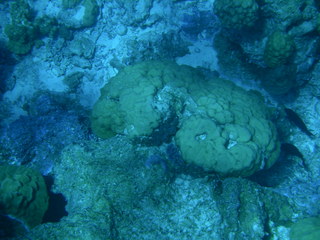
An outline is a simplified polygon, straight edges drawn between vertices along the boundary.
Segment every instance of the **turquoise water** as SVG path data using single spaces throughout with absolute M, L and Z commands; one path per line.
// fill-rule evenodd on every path
M 319 5 L 317 1 L 210 0 L 206 1 L 142 0 L 131 1 L 121 0 L 9 0 L 0 3 L 0 239 L 102 239 L 106 240 L 151 239 L 168 240 L 245 239 L 319 239 L 320 162 L 319 157 L 320 73 L 319 56 Z

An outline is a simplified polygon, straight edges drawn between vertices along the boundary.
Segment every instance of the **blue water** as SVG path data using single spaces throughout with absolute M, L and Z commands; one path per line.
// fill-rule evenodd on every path
M 283 2 L 279 1 L 255 1 L 217 0 L 201 1 L 145 0 L 133 1 L 73 0 L 50 1 L 12 0 L 0 2 L 0 212 L 0 239 L 156 239 L 163 240 L 184 239 L 188 240 L 207 239 L 300 239 L 301 229 L 309 229 L 314 235 L 305 235 L 305 239 L 320 239 L 319 214 L 320 179 L 319 128 L 320 103 L 319 31 L 319 4 L 307 0 Z M 196 136 L 190 134 L 183 144 L 178 141 L 177 133 L 188 119 L 194 116 L 209 117 L 221 131 L 218 137 L 225 140 L 224 145 L 214 141 L 206 150 L 192 148 L 197 152 L 195 159 L 223 146 L 228 155 L 233 147 L 242 144 L 257 153 L 249 176 L 238 171 L 234 174 L 223 174 L 196 164 L 185 157 L 194 154 L 178 147 L 193 141 L 201 142 L 213 133 L 206 129 Z M 267 129 L 252 129 L 245 124 L 237 122 L 237 113 L 230 112 L 241 100 L 240 95 L 226 96 L 223 90 L 210 96 L 211 82 L 220 77 L 227 79 L 247 91 L 247 95 L 260 95 L 268 109 L 260 120 L 265 117 L 276 130 L 277 144 L 269 149 L 258 149 L 257 145 L 271 137 L 256 138 Z M 56 195 L 57 216 L 49 205 L 50 212 L 36 228 L 28 229 L 25 218 L 37 217 L 26 204 L 13 205 L 21 200 L 34 202 L 38 200 L 30 192 L 39 190 L 37 184 L 27 180 L 22 176 L 8 176 L 1 168 L 6 165 L 24 166 L 35 170 L 53 181 L 50 191 L 51 201 Z M 198 67 L 197 74 L 185 76 L 186 83 L 168 67 L 159 74 L 160 64 L 152 70 L 131 73 L 128 67 L 149 61 L 172 62 Z M 238 167 L 245 152 L 240 152 L 234 163 L 227 162 L 227 155 L 211 156 L 223 163 L 221 167 Z M 144 121 L 155 126 L 146 134 L 134 135 L 136 118 L 142 129 Z M 266 166 L 269 151 L 279 148 L 282 143 L 282 150 L 273 166 Z M 233 127 L 249 128 L 248 132 L 237 132 L 238 136 L 224 136 L 223 132 Z M 95 123 L 111 135 L 104 137 L 96 133 Z M 91 112 L 100 107 L 102 114 L 96 123 Z M 217 120 L 219 116 L 209 116 L 222 108 L 225 122 Z M 238 114 L 245 119 L 253 104 L 247 101 L 248 111 Z M 245 144 L 234 138 L 245 138 L 246 134 L 253 135 Z M 141 100 L 133 105 L 128 96 L 135 96 Z M 301 221 L 315 216 L 314 225 Z M 204 81 L 194 84 L 199 75 Z M 289 116 L 284 109 L 290 109 L 294 114 Z M 189 132 L 201 129 L 196 124 Z M 99 99 L 106 105 L 94 105 Z M 189 72 L 181 67 L 181 74 Z M 111 81 L 111 87 L 102 88 Z M 165 86 L 160 86 L 159 81 L 165 82 Z M 146 107 L 140 110 L 139 103 Z M 141 118 L 141 112 L 148 114 Z

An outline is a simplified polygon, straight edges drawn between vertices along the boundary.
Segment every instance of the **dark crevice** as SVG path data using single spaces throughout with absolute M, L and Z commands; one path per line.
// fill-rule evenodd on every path
M 41 223 L 54 222 L 59 222 L 63 216 L 68 216 L 68 212 L 65 209 L 67 202 L 64 196 L 60 193 L 56 194 L 51 191 L 52 184 L 53 186 L 54 181 L 53 177 L 49 176 L 44 176 L 48 188 L 49 200 L 49 204 L 48 209 L 45 214 L 43 218 L 43 222 Z

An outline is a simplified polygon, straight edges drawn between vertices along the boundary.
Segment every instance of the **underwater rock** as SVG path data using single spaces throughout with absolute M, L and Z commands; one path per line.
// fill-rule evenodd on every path
M 124 17 L 123 22 L 128 26 L 137 26 L 139 25 L 144 28 L 149 27 L 153 24 L 149 24 L 145 25 L 145 21 L 150 17 L 150 11 L 153 5 L 154 0 L 143 0 L 135 1 L 119 0 L 115 2 L 121 6 L 118 8 L 122 8 L 125 9 L 126 13 Z
M 22 0 L 17 0 L 10 3 L 10 9 L 11 23 L 5 26 L 4 31 L 7 36 L 9 40 L 7 44 L 8 49 L 13 53 L 20 55 L 24 55 L 31 51 L 37 37 L 37 30 L 33 24 L 34 14 L 30 6 L 26 1 Z
M 142 198 L 156 198 L 155 193 L 158 188 L 161 192 L 165 192 L 166 185 L 165 184 L 166 180 L 162 174 L 147 168 L 143 165 L 143 160 L 138 158 L 137 149 L 133 148 L 130 142 L 125 137 L 119 137 L 101 141 L 92 140 L 90 141 L 80 141 L 74 144 L 71 144 L 63 149 L 59 158 L 59 164 L 55 164 L 52 174 L 55 180 L 53 187 L 53 192 L 63 194 L 67 202 L 66 209 L 68 216 L 64 217 L 58 222 L 44 223 L 26 235 L 32 239 L 40 239 L 44 237 L 48 239 L 117 239 L 120 234 L 121 223 L 127 221 L 122 218 L 131 218 L 132 214 L 137 211 L 138 204 L 144 205 Z M 131 228 L 134 227 L 131 223 Z
M 293 208 L 290 204 L 288 198 L 283 196 L 268 189 L 265 189 L 246 179 L 236 178 L 228 178 L 223 180 L 214 182 L 213 198 L 215 199 L 225 227 L 223 233 L 225 237 L 221 239 L 234 239 L 263 239 L 268 236 L 273 235 L 272 230 L 278 226 L 290 223 L 294 213 Z
M 50 173 L 58 155 L 63 147 L 73 142 L 85 138 L 86 131 L 83 125 L 84 116 L 73 111 L 66 110 L 71 106 L 75 107 L 70 99 L 57 95 L 45 93 L 40 94 L 33 99 L 26 108 L 29 112 L 30 116 L 21 116 L 20 118 L 1 130 L 0 141 L 2 148 L 7 151 L 7 158 L 2 160 L 6 163 L 19 165 L 24 164 L 32 166 L 37 169 L 43 174 L 46 175 Z M 67 108 L 66 103 L 71 104 Z
M 145 162 L 145 166 L 148 168 L 150 168 L 155 165 L 160 165 L 165 171 L 167 167 L 166 165 L 165 160 L 165 159 L 160 156 L 161 155 L 155 154 L 150 155 L 148 158 L 147 158 Z
M 292 225 L 290 231 L 290 239 L 293 240 L 316 240 L 320 238 L 320 218 L 318 217 L 308 217 L 310 218 L 301 219 Z
M 86 58 L 86 59 L 90 59 L 94 57 L 95 49 L 95 44 L 93 40 L 91 40 L 90 36 L 80 36 L 82 37 L 78 39 L 74 39 L 74 40 L 70 42 L 70 51 L 75 55 Z
M 270 69 L 271 68 L 265 69 L 261 69 L 258 75 L 261 79 L 261 84 L 264 89 L 269 93 L 274 96 L 284 96 L 284 95 L 289 93 L 297 87 L 297 69 L 296 65 L 292 64 L 290 65 L 285 65 Z
M 299 157 L 300 159 L 304 160 L 304 158 L 302 154 L 297 147 L 292 144 L 286 143 L 282 143 L 281 146 L 281 151 L 284 151 L 286 154 Z
M 200 11 L 197 9 L 193 12 L 184 14 L 183 17 L 181 29 L 183 31 L 194 38 L 197 38 L 200 33 L 205 30 L 207 31 L 212 28 L 214 28 L 215 21 L 216 21 L 214 17 L 212 16 L 212 12 L 210 11 Z
M 305 133 L 310 137 L 314 137 L 314 135 L 310 132 L 305 124 L 299 115 L 291 109 L 287 108 L 284 108 L 285 112 L 289 120 L 297 126 L 301 131 Z
M 189 176 L 181 175 L 168 187 L 159 186 L 153 191 L 149 197 L 146 196 L 142 198 L 137 207 L 140 211 L 133 211 L 121 219 L 118 215 L 115 219 L 118 232 L 125 239 L 153 239 L 157 238 L 162 239 L 177 239 L 181 240 L 196 239 L 223 239 L 224 227 L 222 224 L 223 220 L 220 215 L 217 207 L 217 203 L 212 199 L 211 186 L 205 179 L 199 178 L 192 178 Z M 136 231 L 131 231 L 133 227 Z
M 96 0 L 69 1 L 67 0 L 62 2 L 62 8 L 59 14 L 58 15 L 58 21 L 62 24 L 69 28 L 76 29 L 91 27 L 95 25 L 100 12 L 100 7 L 97 2 Z

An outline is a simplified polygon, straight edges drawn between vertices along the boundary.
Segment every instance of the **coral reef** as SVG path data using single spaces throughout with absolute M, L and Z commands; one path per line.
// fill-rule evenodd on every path
M 224 239 L 318 239 L 319 226 L 320 146 L 320 69 L 319 58 L 320 0 L 217 0 L 201 1 L 167 0 L 158 1 L 150 0 L 62 0 L 56 1 L 0 0 L 0 40 L 1 44 L 0 65 L 0 165 L 24 165 L 54 179 L 51 191 L 65 198 L 63 206 L 68 211 L 63 218 L 50 222 L 47 211 L 42 223 L 26 231 L 5 225 L 3 219 L 18 222 L 16 216 L 0 213 L 0 238 L 27 239 L 124 239 L 157 240 Z M 284 113 L 283 109 L 293 109 L 303 121 L 306 127 L 298 129 Z M 0 187 L 17 186 L 12 177 L 10 183 L 1 180 Z M 298 154 L 289 150 L 283 151 L 285 144 L 295 147 Z
M 146 168 L 137 151 L 127 139 L 122 136 L 102 141 L 90 140 L 92 141 L 81 141 L 81 144 L 71 144 L 62 150 L 59 164 L 56 164 L 53 171 L 55 177 L 54 192 L 61 193 L 65 196 L 67 202 L 66 209 L 69 215 L 56 223 L 45 223 L 29 232 L 27 236 L 32 239 L 40 239 L 44 237 L 48 239 L 60 238 L 75 239 L 117 239 L 119 236 L 119 221 L 124 218 L 128 217 L 135 211 L 138 204 L 142 204 L 142 197 L 148 196 L 152 196 L 157 188 L 165 193 L 166 181 L 162 171 L 156 171 L 159 169 L 150 169 Z M 153 200 L 158 196 L 153 196 Z
M 22 54 L 20 55 L 27 54 L 31 50 L 34 44 L 37 37 L 37 29 L 33 26 L 32 22 L 34 17 L 31 9 L 27 2 L 23 0 L 18 0 L 11 3 L 10 6 L 11 23 L 5 26 L 5 33 L 9 39 L 7 46 L 10 51 L 16 54 Z
M 47 189 L 43 178 L 40 173 L 34 170 L 20 166 L 0 166 L 0 204 L 1 208 L 0 210 L 1 214 L 8 215 L 24 223 L 27 227 L 32 228 L 40 224 L 45 213 L 48 207 L 48 198 Z
M 162 62 L 153 62 L 151 61 L 128 67 L 121 71 L 106 84 L 101 90 L 101 96 L 95 105 L 92 112 L 92 130 L 100 137 L 107 138 L 115 135 L 119 133 L 125 133 L 131 137 L 148 135 L 152 134 L 153 130 L 157 128 L 164 119 L 171 116 L 172 110 L 174 114 L 182 107 L 178 96 L 177 98 L 171 86 L 165 84 L 171 81 L 175 85 L 183 85 L 183 81 L 187 82 L 192 80 L 195 75 L 190 68 L 186 67 L 177 68 L 177 64 Z M 158 95 L 158 101 L 153 96 Z M 122 81 L 126 82 L 125 86 Z M 176 81 L 172 81 L 174 78 Z
M 223 175 L 237 175 L 248 176 L 262 168 L 268 168 L 274 164 L 278 157 L 279 153 L 279 144 L 276 131 L 268 116 L 269 114 L 267 108 L 263 108 L 263 100 L 256 92 L 247 92 L 229 82 L 219 79 L 215 79 L 207 82 L 196 81 L 199 85 L 197 87 L 193 86 L 189 90 L 198 107 L 197 112 L 193 113 L 191 117 L 184 119 L 180 128 L 175 138 L 185 161 L 198 165 L 209 171 L 217 172 Z M 202 116 L 201 111 L 207 113 Z
M 218 55 L 220 71 L 224 73 L 227 78 L 242 82 L 246 85 L 250 85 L 256 79 L 263 79 L 262 86 L 273 95 L 278 95 L 286 96 L 291 89 L 298 90 L 299 86 L 303 85 L 306 80 L 310 78 L 310 71 L 315 65 L 318 53 L 318 41 L 316 35 L 318 23 L 318 10 L 313 1 L 306 0 L 300 1 L 295 0 L 283 1 L 267 0 L 269 1 L 257 1 L 259 8 L 259 20 L 254 24 L 255 28 L 241 30 L 232 28 L 225 28 L 222 19 L 221 22 L 222 29 L 214 40 L 214 45 Z M 274 74 L 278 80 L 270 81 L 265 79 L 270 77 Z M 278 67 L 282 68 L 273 72 L 272 68 Z M 223 17 L 228 18 L 228 13 Z M 234 10 L 231 7 L 229 11 Z M 266 74 L 270 76 L 265 77 Z
M 35 168 L 45 175 L 50 173 L 57 156 L 63 147 L 75 141 L 85 138 L 85 130 L 81 122 L 84 118 L 84 115 L 80 116 L 73 110 L 68 110 L 67 106 L 77 107 L 72 101 L 61 94 L 39 93 L 25 107 L 30 116 L 22 116 L 17 120 L 0 130 L 0 141 L 2 150 L 6 157 L 0 159 L 0 164 L 15 164 L 19 165 L 23 164 Z
M 264 55 L 264 59 L 267 66 L 272 68 L 280 66 L 287 63 L 292 55 L 293 55 L 295 49 L 295 45 L 292 39 L 288 34 L 278 31 L 276 31 L 269 36 L 265 47 Z
M 214 10 L 216 14 L 219 18 L 224 27 L 235 29 L 240 29 L 249 27 L 253 27 L 258 19 L 259 15 L 259 7 L 256 1 L 254 0 L 216 0 L 214 3 Z
M 235 239 L 263 239 L 266 235 L 268 231 L 267 228 L 283 224 L 289 224 L 294 214 L 294 210 L 289 202 L 289 199 L 271 191 L 268 189 L 264 189 L 252 182 L 245 179 L 235 178 L 229 178 L 216 185 L 215 184 L 213 194 L 215 199 L 223 220 L 223 223 L 226 227 L 223 233 L 224 239 L 234 238 Z
M 197 165 L 208 171 L 213 171 L 223 175 L 235 175 L 248 176 L 263 168 L 269 168 L 276 160 L 279 154 L 279 144 L 275 128 L 269 120 L 268 109 L 263 107 L 263 100 L 259 95 L 253 92 L 247 92 L 231 83 L 220 79 L 211 79 L 206 81 L 199 72 L 191 68 L 170 63 L 150 61 L 124 68 L 101 89 L 101 96 L 93 108 L 91 122 L 94 133 L 103 138 L 108 138 L 118 134 L 125 134 L 132 138 L 143 137 L 161 133 L 158 128 L 172 113 L 177 116 L 181 124 L 177 133 L 172 133 L 182 154 L 183 159 L 188 163 Z
M 6 25 L 4 31 L 8 38 L 7 46 L 9 50 L 13 53 L 20 55 L 24 55 L 30 52 L 34 45 L 39 46 L 43 45 L 41 38 L 45 37 L 49 37 L 54 38 L 58 36 L 62 37 L 68 40 L 72 39 L 72 35 L 71 30 L 64 25 L 59 23 L 55 18 L 49 17 L 45 15 L 40 17 L 36 17 L 36 12 L 31 8 L 27 1 L 23 0 L 15 0 L 10 5 L 10 9 L 11 23 Z M 89 22 L 91 17 L 88 16 Z

